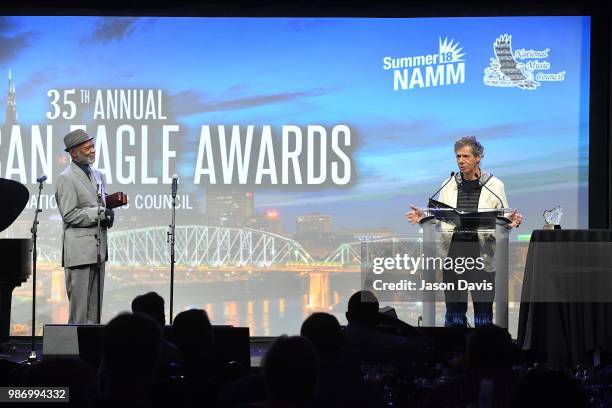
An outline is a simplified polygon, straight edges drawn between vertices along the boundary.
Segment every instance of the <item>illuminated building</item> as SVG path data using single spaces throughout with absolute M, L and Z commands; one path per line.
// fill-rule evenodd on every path
M 272 209 L 268 209 L 262 214 L 258 214 L 251 217 L 247 220 L 246 226 L 262 231 L 264 231 L 280 235 L 283 235 L 283 229 L 282 220 L 277 210 Z
M 316 213 L 310 213 L 310 214 L 298 216 L 296 222 L 296 231 L 297 235 L 305 234 L 310 233 L 316 233 L 323 234 L 330 233 L 332 228 L 332 216 L 324 214 Z
M 209 225 L 214 226 L 219 226 L 240 227 L 244 226 L 248 218 L 254 215 L 254 202 L 253 193 L 249 192 L 232 190 L 208 189 L 206 196 L 206 211 Z

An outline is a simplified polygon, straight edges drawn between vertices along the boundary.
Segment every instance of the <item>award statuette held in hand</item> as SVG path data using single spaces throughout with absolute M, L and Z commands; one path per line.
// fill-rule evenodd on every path
M 563 213 L 563 208 L 559 205 L 552 209 L 544 211 L 543 215 L 545 222 L 543 229 L 547 230 L 550 229 L 561 229 L 560 223 Z

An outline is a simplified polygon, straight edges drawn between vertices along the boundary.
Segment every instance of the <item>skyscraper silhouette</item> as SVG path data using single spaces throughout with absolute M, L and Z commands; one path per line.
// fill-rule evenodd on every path
M 8 87 L 6 107 L 5 116 L 5 120 L 3 128 L 5 134 L 10 134 L 10 130 L 13 125 L 17 124 L 17 116 L 16 107 L 15 90 L 14 85 L 12 79 L 12 72 L 9 67 L 8 78 Z

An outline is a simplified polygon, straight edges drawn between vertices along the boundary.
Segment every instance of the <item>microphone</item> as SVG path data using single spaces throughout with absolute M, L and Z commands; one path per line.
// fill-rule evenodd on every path
M 35 180 L 39 183 L 42 183 L 46 181 L 47 180 L 47 176 L 45 175 L 43 175 L 39 177 Z
M 429 198 L 429 200 L 433 200 L 434 197 L 450 182 L 454 177 L 456 173 L 453 171 L 452 171 L 448 180 Z
M 477 176 L 478 182 L 480 186 L 485 188 L 495 196 L 499 201 L 501 205 L 501 208 L 505 208 L 504 205 L 504 203 L 500 197 L 494 192 L 489 188 L 486 185 L 487 182 L 493 177 L 492 173 L 490 176 L 483 184 L 481 181 L 481 174 L 477 174 Z
M 178 180 L 179 176 L 177 174 L 173 174 L 172 179 L 172 197 L 175 198 L 177 194 L 178 186 Z

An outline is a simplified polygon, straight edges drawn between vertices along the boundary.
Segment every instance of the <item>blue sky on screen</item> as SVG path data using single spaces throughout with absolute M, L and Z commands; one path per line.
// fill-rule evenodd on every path
M 0 53 L 0 70 L 12 69 L 16 85 L 19 119 L 22 124 L 44 123 L 48 104 L 46 90 L 54 88 L 160 88 L 168 97 L 175 122 L 190 129 L 181 146 L 197 145 L 201 124 L 349 125 L 360 145 L 355 154 L 358 182 L 349 189 L 329 189 L 317 192 L 260 191 L 257 195 L 257 208 L 277 207 L 287 221 L 308 210 L 332 213 L 338 226 L 350 226 L 375 211 L 377 219 L 365 223 L 370 226 L 395 226 L 410 202 L 423 201 L 455 167 L 452 144 L 462 134 L 475 134 L 485 145 L 484 167 L 505 181 L 510 203 L 519 202 L 527 215 L 539 216 L 542 207 L 564 203 L 568 218 L 577 224 L 579 211 L 586 205 L 580 191 L 586 189 L 588 157 L 589 17 L 515 17 L 419 19 L 181 18 L 18 17 L 6 19 L 1 34 L 5 44 Z M 443 39 L 455 40 L 464 50 L 465 82 L 457 85 L 393 91 L 393 72 L 383 69 L 383 58 L 436 54 Z M 482 74 L 494 56 L 493 43 L 501 34 L 512 34 L 512 49 L 549 50 L 550 73 L 566 71 L 564 81 L 542 83 L 536 90 L 485 86 Z M 179 156 L 179 170 L 187 176 L 195 161 L 194 147 Z M 529 197 L 554 197 L 550 203 L 527 204 Z

